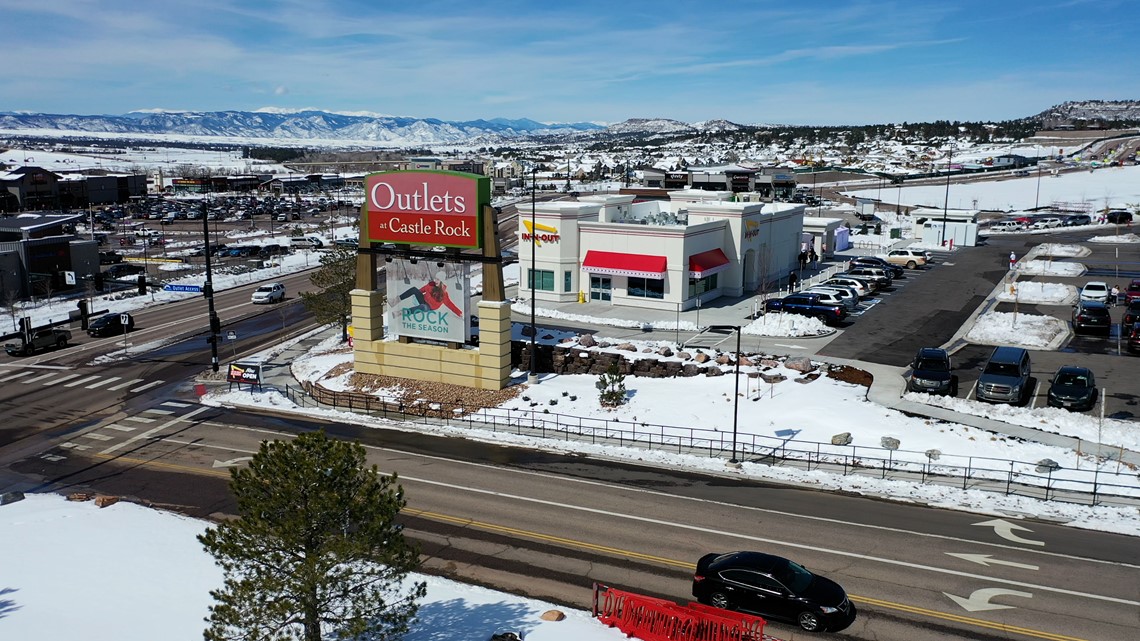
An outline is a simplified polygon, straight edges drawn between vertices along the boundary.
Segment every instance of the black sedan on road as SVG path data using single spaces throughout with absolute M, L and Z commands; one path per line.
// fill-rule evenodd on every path
M 134 330 L 134 319 L 130 314 L 110 313 L 99 317 L 91 321 L 88 326 L 87 333 L 93 337 L 115 336 L 124 334 L 123 318 L 125 317 L 127 322 L 125 331 L 128 332 Z
M 856 617 L 856 609 L 843 588 L 833 581 L 815 574 L 798 564 L 785 558 L 758 552 L 708 553 L 698 561 L 693 579 L 692 594 L 701 603 L 724 609 L 744 611 L 775 619 L 794 622 L 807 631 L 839 631 L 848 627 Z

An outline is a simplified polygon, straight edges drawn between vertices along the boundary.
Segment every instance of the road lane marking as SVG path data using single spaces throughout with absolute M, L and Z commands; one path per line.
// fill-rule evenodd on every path
M 22 377 L 27 376 L 33 373 L 32 371 L 22 371 L 2 378 L 0 378 L 0 383 L 9 381 L 17 379 Z
M 100 376 L 87 376 L 89 377 L 79 379 L 63 386 L 67 388 L 72 388 L 96 380 L 100 378 Z
M 990 599 L 999 596 L 1013 596 L 1032 599 L 1033 595 L 1029 593 L 1001 588 L 982 588 L 972 592 L 968 598 L 961 597 L 944 592 L 942 593 L 969 612 L 986 611 L 1005 609 L 1015 609 L 1016 606 L 1007 605 L 990 602 Z
M 132 379 L 130 380 L 110 388 L 108 388 L 108 391 L 117 391 L 130 386 L 136 383 L 140 382 L 144 379 Z
M 130 390 L 133 393 L 139 393 L 146 390 L 156 386 L 160 385 L 165 382 L 161 380 L 156 380 L 146 384 Z
M 1039 566 L 1019 563 L 994 558 L 990 555 L 946 552 L 947 555 L 951 556 L 988 567 L 990 565 L 999 565 L 1036 571 L 1039 570 Z
M 123 419 L 124 420 L 143 423 L 150 423 L 155 422 L 156 419 L 148 417 L 136 416 L 130 416 Z
M 53 385 L 76 378 L 80 376 L 79 374 L 72 374 L 50 381 L 44 383 L 45 386 L 49 386 Z
M 184 408 L 191 407 L 192 404 L 173 401 L 167 401 L 160 404 L 164 406 L 179 408 Z
M 1014 534 L 1013 530 L 1018 530 L 1032 533 L 1032 530 L 1002 519 L 994 519 L 971 524 L 975 526 L 989 527 L 994 529 L 996 535 L 1013 542 L 1029 545 L 1040 546 L 1045 546 L 1044 542 L 1024 538 Z
M 143 439 L 149 438 L 152 435 L 166 428 L 188 419 L 197 414 L 209 410 L 214 409 L 208 406 L 203 406 L 190 412 L 185 415 L 163 423 L 151 429 L 103 450 L 100 454 L 110 454 L 120 449 L 134 444 Z
M 122 377 L 108 377 L 101 381 L 92 384 L 85 387 L 85 389 L 95 389 L 102 386 L 110 383 L 120 379 Z
M 114 424 L 110 424 L 102 427 L 109 429 L 125 432 L 130 432 L 135 431 L 136 428 Z
M 175 413 L 171 410 L 166 410 L 154 408 L 150 408 L 142 411 L 146 412 L 145 413 L 158 415 L 163 416 L 173 415 Z
M 1116 597 L 1082 592 L 1044 585 L 987 576 L 967 572 L 839 550 L 832 547 L 823 547 L 721 530 L 700 526 L 672 522 L 593 508 L 481 489 L 401 475 L 404 482 L 417 482 L 444 488 L 570 510 L 652 525 L 663 528 L 691 531 L 774 545 L 918 570 L 1048 592 L 1140 607 L 1140 602 Z M 184 465 L 164 463 L 165 467 L 195 473 L 210 474 L 214 471 Z M 113 457 L 118 460 L 144 466 L 149 465 L 151 461 L 126 457 Z M 107 449 L 98 454 L 104 455 L 123 447 L 125 443 Z M 159 430 L 157 428 L 131 440 L 140 440 Z M 233 451 L 243 451 L 230 448 L 216 447 Z M 184 419 L 171 420 L 171 425 Z M 178 442 L 174 439 L 162 439 L 169 442 Z M 410 512 L 411 508 L 405 508 L 402 512 Z M 204 407 L 194 413 L 211 408 Z M 1070 638 L 1066 637 L 1040 637 L 1045 638 Z M 686 567 L 694 567 L 691 562 Z
M 26 380 L 20 382 L 26 384 L 32 384 L 42 380 L 56 376 L 55 371 L 50 373 L 45 374 Z

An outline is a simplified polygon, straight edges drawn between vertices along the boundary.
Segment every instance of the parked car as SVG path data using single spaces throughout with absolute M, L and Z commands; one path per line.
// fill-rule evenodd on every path
M 1140 323 L 1135 323 L 1127 329 L 1127 334 L 1125 338 L 1128 351 L 1133 354 L 1140 353 Z
M 861 297 L 865 297 L 873 291 L 866 281 L 855 278 L 847 278 L 836 276 L 820 283 L 820 285 L 827 287 L 842 286 L 850 288 L 856 292 Z
M 952 364 L 949 354 L 942 348 L 920 348 L 910 366 L 911 370 L 907 380 L 907 390 L 913 392 L 920 392 L 932 394 L 946 394 L 950 396 L 956 396 L 958 392 L 958 381 L 956 376 L 952 374 Z
M 824 302 L 820 294 L 807 292 L 798 292 L 779 299 L 769 299 L 764 302 L 764 312 L 780 312 L 791 313 L 814 317 L 827 324 L 834 324 L 844 321 L 847 315 L 846 307 L 842 304 L 829 304 Z
M 886 260 L 893 265 L 900 266 L 910 269 L 916 269 L 921 266 L 925 266 L 927 262 L 927 257 L 925 253 L 921 251 L 908 249 L 896 249 L 888 252 Z
M 829 579 L 813 573 L 793 561 L 773 555 L 757 552 L 708 553 L 698 560 L 693 578 L 692 593 L 698 602 L 718 608 L 751 612 L 765 617 L 795 622 L 806 631 L 840 631 L 850 626 L 857 616 L 856 608 L 840 585 Z
M 858 304 L 858 299 L 849 293 L 834 289 L 813 286 L 802 291 L 809 293 L 819 294 L 821 303 L 836 305 L 842 305 L 850 312 L 856 308 Z
M 881 268 L 891 275 L 891 279 L 903 277 L 905 272 L 902 267 L 892 264 L 884 259 L 876 256 L 862 256 L 851 259 L 850 266 L 868 266 Z
M 266 304 L 284 301 L 286 291 L 283 283 L 272 283 L 271 284 L 263 285 L 257 288 L 253 293 L 250 300 L 254 304 Z
M 1073 331 L 1078 334 L 1087 333 L 1101 333 L 1106 335 L 1110 333 L 1112 324 L 1111 317 L 1107 306 L 1103 303 L 1092 300 L 1081 300 L 1074 308 L 1072 314 L 1072 321 Z
M 118 264 L 123 262 L 123 256 L 117 252 L 111 251 L 106 251 L 102 252 L 99 252 L 99 261 L 100 265 L 111 265 Z
M 1129 304 L 1140 299 L 1140 279 L 1133 279 L 1121 293 L 1124 302 Z
M 1100 281 L 1089 281 L 1080 291 L 1079 300 L 1084 301 L 1095 301 L 1103 303 L 1107 302 L 1108 296 L 1110 289 L 1106 282 Z
M 987 227 L 989 232 L 1013 232 L 1022 231 L 1026 228 L 1024 224 L 1016 221 L 999 221 Z
M 893 279 L 888 272 L 879 267 L 859 266 L 854 266 L 846 272 L 838 274 L 840 276 L 860 277 L 873 280 L 878 291 L 888 288 L 892 285 Z
M 976 396 L 979 401 L 997 402 L 1013 404 L 1019 404 L 1026 396 L 1029 390 L 1031 367 L 1030 357 L 1027 350 L 1015 347 L 999 346 L 994 349 L 983 368 L 976 387 Z
M 1079 226 L 1090 225 L 1092 224 L 1092 220 L 1090 216 L 1086 214 L 1076 214 L 1067 216 L 1062 222 L 1062 226 Z
M 1032 226 L 1033 229 L 1050 229 L 1062 226 L 1062 221 L 1060 218 L 1052 217 L 1047 217 L 1035 220 Z
M 1112 224 L 1131 224 L 1133 217 L 1131 212 L 1120 210 L 1115 210 L 1113 211 L 1109 211 L 1106 215 L 1106 222 Z
M 130 276 L 145 273 L 146 270 L 144 266 L 130 263 L 121 263 L 112 265 L 103 273 L 105 278 L 114 279 L 121 279 Z
M 109 313 L 90 321 L 87 332 L 90 336 L 95 337 L 113 336 L 122 335 L 126 332 L 134 331 L 134 318 L 130 314 L 116 313 Z M 125 315 L 127 321 L 125 329 L 122 321 Z
M 1140 321 L 1140 298 L 1136 298 L 1127 304 L 1121 322 L 1122 334 L 1125 328 L 1127 328 Z
M 1052 380 L 1047 395 L 1048 405 L 1054 407 L 1060 407 L 1071 410 L 1084 411 L 1092 409 L 1095 405 L 1098 398 L 1098 391 L 1093 373 L 1088 368 L 1073 366 L 1063 366 L 1057 371 Z

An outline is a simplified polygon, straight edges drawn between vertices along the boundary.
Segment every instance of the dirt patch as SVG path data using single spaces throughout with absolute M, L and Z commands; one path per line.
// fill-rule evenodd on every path
M 469 387 L 388 376 L 356 373 L 352 375 L 348 384 L 351 389 L 359 393 L 373 395 L 409 408 L 431 404 L 440 404 L 442 410 L 449 413 L 459 410 L 466 414 L 485 408 L 498 406 L 516 397 L 528 387 L 524 384 L 514 385 L 501 390 L 488 390 Z
M 844 365 L 833 365 L 828 367 L 827 372 L 828 377 L 834 379 L 867 387 L 870 387 L 873 381 L 873 375 L 864 370 Z

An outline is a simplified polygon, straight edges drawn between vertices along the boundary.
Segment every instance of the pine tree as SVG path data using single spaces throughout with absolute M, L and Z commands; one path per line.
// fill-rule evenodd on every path
M 621 373 L 617 363 L 611 363 L 606 372 L 599 377 L 595 384 L 600 393 L 600 404 L 605 407 L 615 407 L 623 404 L 626 399 L 626 389 L 624 383 L 625 376 Z
M 239 518 L 208 529 L 199 539 L 224 572 L 224 587 L 210 592 L 215 602 L 210 608 L 205 638 L 210 641 L 238 639 L 271 641 L 367 638 L 376 641 L 400 638 L 415 615 L 426 588 L 422 582 L 406 585 L 402 581 L 418 564 L 418 551 L 406 542 L 395 518 L 406 502 L 396 476 L 380 476 L 375 466 L 365 467 L 365 449 L 358 444 L 330 439 L 322 432 L 303 434 L 291 441 L 266 441 L 246 468 L 232 470 L 230 486 L 236 498 Z
M 319 289 L 314 292 L 302 292 L 300 296 L 304 305 L 321 324 L 338 323 L 342 331 L 342 342 L 348 339 L 347 330 L 349 318 L 351 314 L 351 292 L 355 287 L 357 251 L 355 247 L 334 244 L 330 250 L 323 253 L 320 259 L 322 267 L 313 273 L 309 280 Z

